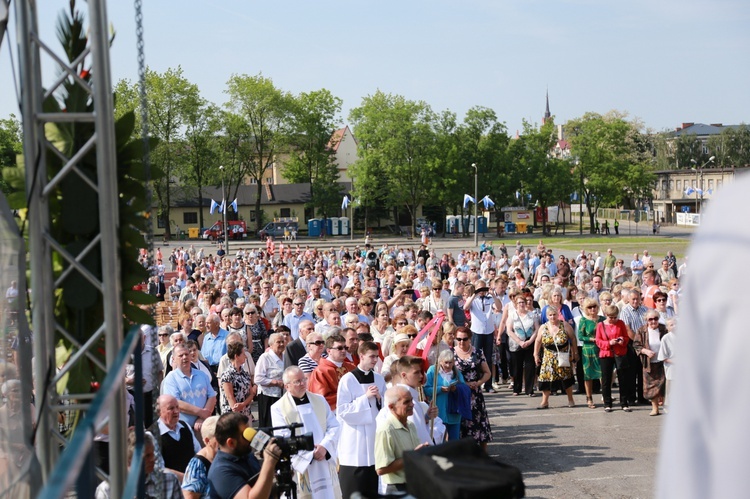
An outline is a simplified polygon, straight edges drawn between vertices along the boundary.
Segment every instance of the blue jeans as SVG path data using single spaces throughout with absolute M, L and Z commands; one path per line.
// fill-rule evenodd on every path
M 489 369 L 491 374 L 491 365 L 493 356 L 494 338 L 494 334 L 478 334 L 474 333 L 472 336 L 472 344 L 474 348 L 483 352 Z M 485 390 L 490 390 L 492 381 L 491 377 L 486 381 L 484 386 Z

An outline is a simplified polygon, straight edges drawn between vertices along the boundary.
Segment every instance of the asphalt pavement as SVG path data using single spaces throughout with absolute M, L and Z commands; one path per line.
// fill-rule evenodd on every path
M 518 467 L 522 472 L 528 498 L 648 498 L 653 497 L 660 427 L 667 415 L 649 417 L 650 406 L 635 406 L 631 414 L 618 410 L 605 414 L 599 395 L 595 395 L 596 409 L 588 409 L 584 395 L 575 395 L 576 407 L 568 408 L 565 394 L 550 397 L 550 409 L 536 410 L 542 397 L 512 396 L 512 391 L 506 387 L 496 394 L 487 394 L 485 398 L 493 432 L 493 441 L 488 447 L 488 453 L 501 461 Z M 613 396 L 617 397 L 617 389 L 613 389 Z

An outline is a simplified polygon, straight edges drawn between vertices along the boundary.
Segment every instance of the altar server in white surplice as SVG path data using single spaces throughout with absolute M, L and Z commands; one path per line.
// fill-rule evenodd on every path
M 359 492 L 365 497 L 378 497 L 378 478 L 375 468 L 375 457 L 374 452 L 377 414 L 383 406 L 382 398 L 386 389 L 385 379 L 373 370 L 379 359 L 377 343 L 371 342 L 362 342 L 358 350 L 359 362 L 357 368 L 343 376 L 339 383 L 337 395 L 337 417 L 341 425 L 341 432 L 338 449 L 340 469 L 339 475 L 343 497 L 348 498 L 355 492 Z
M 303 428 L 296 430 L 296 435 L 312 433 L 315 446 L 313 451 L 300 452 L 292 457 L 292 466 L 296 472 L 297 494 L 298 499 L 341 499 L 342 495 L 336 470 L 337 445 L 340 427 L 336 418 L 324 397 L 307 391 L 305 375 L 298 366 L 290 366 L 283 373 L 285 393 L 278 402 L 274 403 L 271 408 L 272 423 L 274 427 L 290 425 L 296 423 L 303 423 Z M 288 438 L 292 433 L 288 430 L 276 430 L 275 435 Z

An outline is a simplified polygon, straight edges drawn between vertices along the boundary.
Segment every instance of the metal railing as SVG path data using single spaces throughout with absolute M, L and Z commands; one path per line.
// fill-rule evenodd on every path
M 72 438 L 53 469 L 47 482 L 38 497 L 42 499 L 61 499 L 75 486 L 78 490 L 78 497 L 93 497 L 96 484 L 92 453 L 94 440 L 97 430 L 97 424 L 104 410 L 110 407 L 117 396 L 124 396 L 124 387 L 123 378 L 126 366 L 133 351 L 141 347 L 142 335 L 139 327 L 133 326 L 117 354 L 115 361 L 111 366 L 85 417 L 78 424 Z M 136 445 L 129 468 L 122 497 L 129 498 L 137 497 L 140 499 L 144 497 L 143 475 L 142 466 L 144 450 L 144 414 L 142 384 L 134 383 L 135 412 L 135 427 Z M 141 355 L 133 355 L 136 381 L 143 378 Z

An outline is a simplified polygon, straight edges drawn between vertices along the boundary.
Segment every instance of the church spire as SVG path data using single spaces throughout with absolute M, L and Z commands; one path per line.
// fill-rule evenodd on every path
M 547 89 L 546 96 L 546 107 L 544 115 L 542 122 L 543 126 L 545 124 L 547 120 L 551 118 L 550 108 L 549 103 L 549 94 Z

